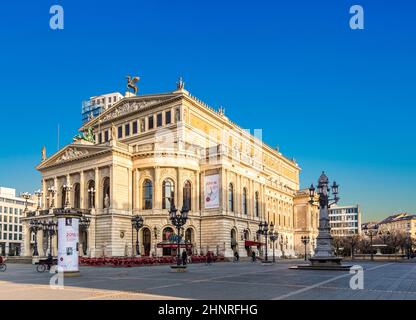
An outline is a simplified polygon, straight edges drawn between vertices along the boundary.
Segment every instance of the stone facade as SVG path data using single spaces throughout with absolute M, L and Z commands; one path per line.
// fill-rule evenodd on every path
M 267 146 L 257 137 L 240 128 L 225 116 L 223 110 L 215 111 L 181 87 L 170 93 L 136 96 L 129 94 L 97 117 L 84 124 L 80 132 L 92 127 L 95 137 L 95 143 L 78 140 L 43 161 L 37 168 L 42 173 L 43 209 L 29 219 L 47 219 L 52 217 L 53 209 L 65 207 L 68 202 L 69 207 L 84 210 L 85 214 L 91 217 L 91 224 L 86 234 L 82 234 L 80 241 L 86 243 L 88 256 L 125 256 L 133 253 L 137 233 L 132 230 L 131 219 L 134 214 L 144 218 L 144 226 L 139 233 L 141 253 L 148 255 L 171 254 L 156 245 L 165 241 L 175 228 L 171 225 L 168 214 L 170 205 L 174 203 L 179 209 L 186 205 L 190 209 L 188 221 L 184 228 L 185 239 L 192 243 L 194 253 L 205 253 L 209 250 L 230 257 L 237 251 L 243 257 L 250 253 L 246 241 L 264 241 L 256 235 L 260 221 L 273 222 L 281 237 L 276 243 L 277 255 L 295 256 L 296 229 L 295 198 L 299 188 L 299 166 L 276 150 Z M 39 253 L 44 255 L 42 232 L 38 232 Z M 52 186 L 57 191 L 53 194 L 48 191 Z M 65 191 L 62 187 L 70 185 L 72 189 Z

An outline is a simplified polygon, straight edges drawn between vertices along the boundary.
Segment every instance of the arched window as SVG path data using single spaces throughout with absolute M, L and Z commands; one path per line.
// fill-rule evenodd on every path
M 254 210 L 255 210 L 256 217 L 259 217 L 259 193 L 257 192 L 255 192 L 255 206 Z
M 162 209 L 166 209 L 169 210 L 174 203 L 174 183 L 169 179 L 165 179 L 167 180 L 164 180 L 162 188 L 163 188 Z
M 191 203 L 192 193 L 192 189 L 190 181 L 186 181 L 183 188 L 183 207 L 186 208 L 191 211 Z
M 193 230 L 192 228 L 188 228 L 185 233 L 185 242 L 188 243 L 193 243 L 194 241 L 194 235 Z
M 95 192 L 96 194 L 95 185 L 95 181 L 92 180 L 88 182 L 88 191 L 87 189 L 88 195 L 88 209 L 95 208 Z
M 228 205 L 229 211 L 234 212 L 234 193 L 233 184 L 231 183 L 229 184 L 228 195 Z
M 247 215 L 248 214 L 247 205 L 247 189 L 245 188 L 243 188 L 242 199 L 242 204 L 243 214 Z
M 75 209 L 79 209 L 81 208 L 80 193 L 80 184 L 78 183 L 74 185 L 74 207 Z
M 153 196 L 152 183 L 149 179 L 146 179 L 143 183 L 142 191 L 143 197 L 143 208 L 144 210 L 148 210 L 152 209 L 153 205 L 152 204 L 153 200 Z

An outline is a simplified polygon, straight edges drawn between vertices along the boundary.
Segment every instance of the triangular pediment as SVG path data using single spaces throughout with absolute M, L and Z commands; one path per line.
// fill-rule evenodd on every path
M 140 96 L 126 97 L 121 100 L 99 115 L 86 123 L 80 128 L 80 131 L 84 130 L 89 127 L 93 127 L 97 125 L 100 120 L 102 123 L 109 122 L 113 121 L 119 117 L 132 113 L 146 109 L 150 107 L 155 106 L 161 103 L 167 102 L 181 95 L 181 93 L 166 93 L 162 94 L 142 95 Z
M 97 146 L 92 144 L 80 143 L 75 142 L 66 146 L 50 157 L 41 162 L 36 169 L 41 170 L 53 166 L 60 165 L 60 164 L 93 156 L 107 152 L 112 150 L 112 147 L 108 145 L 104 145 Z

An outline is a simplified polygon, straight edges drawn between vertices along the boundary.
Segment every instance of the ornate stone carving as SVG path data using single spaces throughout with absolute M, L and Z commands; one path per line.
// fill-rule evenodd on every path
M 76 148 L 68 148 L 65 152 L 56 162 L 58 163 L 69 160 L 81 157 L 89 154 L 88 150 L 81 151 Z
M 160 102 L 164 100 L 159 99 L 159 100 L 146 101 L 140 102 L 127 102 L 120 106 L 108 114 L 103 118 L 103 121 L 106 121 L 114 119 L 126 114 L 136 111 L 140 109 Z

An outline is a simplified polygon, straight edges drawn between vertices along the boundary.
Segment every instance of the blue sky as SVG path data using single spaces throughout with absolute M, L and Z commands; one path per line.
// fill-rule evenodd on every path
M 70 142 L 80 125 L 81 101 L 93 95 L 114 91 L 124 92 L 126 74 L 140 75 L 140 94 L 173 91 L 178 75 L 183 76 L 189 91 L 213 107 L 224 106 L 228 117 L 248 129 L 263 129 L 263 140 L 272 146 L 279 145 L 282 152 L 289 157 L 294 157 L 302 167 L 301 185 L 305 187 L 316 181 L 322 169 L 340 184 L 341 204 L 361 204 L 364 220 L 378 219 L 401 210 L 416 214 L 415 196 L 416 162 L 414 121 L 416 90 L 416 24 L 414 16 L 416 4 L 410 1 L 303 1 L 123 1 L 27 1 L 0 3 L 0 102 L 1 114 L 0 137 L 0 185 L 14 187 L 21 191 L 32 191 L 40 185 L 40 176 L 34 168 L 40 159 L 42 145 L 46 145 L 49 155 L 57 150 L 57 125 L 61 126 L 61 145 Z M 49 7 L 54 4 L 62 5 L 65 11 L 65 29 L 52 31 L 49 27 Z M 350 30 L 349 25 L 349 8 L 355 4 L 363 5 L 365 12 L 365 30 Z

